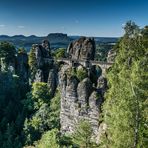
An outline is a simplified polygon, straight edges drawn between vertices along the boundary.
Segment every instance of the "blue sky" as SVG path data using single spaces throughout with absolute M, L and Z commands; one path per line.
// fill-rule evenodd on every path
M 148 24 L 148 0 L 0 0 L 0 35 L 4 34 L 9 35 L 23 34 L 26 35 L 33 35 L 31 34 L 42 36 L 46 35 L 50 33 L 59 32 L 66 33 L 69 35 L 75 35 L 96 36 L 102 36 L 106 37 L 117 36 L 121 36 L 123 33 L 122 25 L 128 20 L 132 20 L 136 22 L 136 24 L 142 27 Z

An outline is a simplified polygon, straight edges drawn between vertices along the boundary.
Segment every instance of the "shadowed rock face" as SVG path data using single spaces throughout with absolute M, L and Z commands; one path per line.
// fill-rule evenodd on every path
M 51 64 L 52 58 L 50 54 L 50 44 L 47 40 L 43 40 L 42 44 L 41 45 L 37 44 L 35 44 L 31 47 L 34 48 L 36 58 L 37 64 L 37 68 L 42 69 L 43 69 L 43 68 L 46 64 L 49 65 Z
M 50 43 L 46 40 L 44 40 L 41 45 L 37 44 L 34 44 L 32 47 L 35 53 L 36 65 L 37 70 L 35 76 L 34 82 L 47 82 L 50 69 L 53 67 L 53 60 L 50 54 Z
M 51 52 L 50 48 L 50 44 L 47 40 L 43 40 L 43 41 L 41 45 L 37 44 L 34 44 L 32 47 L 35 54 L 36 66 L 36 70 L 37 68 L 35 75 L 35 77 L 33 81 L 36 82 L 43 82 L 47 83 L 50 90 L 51 96 L 53 96 L 57 85 L 57 74 L 53 59 L 50 53 Z
M 19 75 L 21 80 L 23 81 L 21 82 L 28 83 L 29 79 L 29 73 L 28 75 L 29 68 L 28 61 L 28 57 L 27 53 L 18 53 L 17 56 L 17 62 L 16 66 L 17 70 L 17 74 Z
M 73 59 L 77 59 L 86 60 L 84 59 L 90 60 L 94 60 L 95 52 L 95 43 L 94 39 L 83 37 L 80 38 L 80 39 L 71 43 L 70 44 L 67 50 L 69 57 Z
M 55 96 L 54 95 L 56 89 L 57 83 L 57 74 L 56 69 L 50 69 L 48 77 L 47 85 L 48 83 L 49 91 L 51 96 Z

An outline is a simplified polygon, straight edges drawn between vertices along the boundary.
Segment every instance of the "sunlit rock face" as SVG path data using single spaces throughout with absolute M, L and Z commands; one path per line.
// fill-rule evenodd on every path
M 79 81 L 77 77 L 72 75 L 67 74 L 66 70 L 70 68 L 70 67 L 66 65 L 64 65 L 61 70 L 59 74 L 59 82 L 61 94 L 61 110 L 60 114 L 61 132 L 64 133 L 73 133 L 75 129 L 75 125 L 80 121 L 85 119 L 89 121 L 91 123 L 93 131 L 93 137 L 97 137 L 99 129 L 99 119 L 101 107 L 101 105 L 103 101 L 104 91 L 106 84 L 106 82 L 102 80 L 97 82 L 101 84 L 100 85 L 98 84 L 99 87 L 95 87 L 89 77 L 84 78 L 82 81 Z
M 109 51 L 107 57 L 107 62 L 111 63 L 114 62 L 116 54 L 116 53 L 113 49 Z
M 44 40 L 41 45 L 37 44 L 35 44 L 31 47 L 34 49 L 36 58 L 37 68 L 40 69 L 44 69 L 46 65 L 47 66 L 50 66 L 48 67 L 52 66 L 53 63 L 53 59 L 50 54 L 50 43 L 46 40 Z
M 90 38 L 82 37 L 80 39 L 75 41 L 70 44 L 67 50 L 67 54 L 68 53 L 70 58 L 74 59 L 89 60 L 94 60 L 95 52 L 95 43 L 94 39 Z
M 92 67 L 92 69 L 88 69 L 84 66 L 78 64 L 78 65 L 74 67 L 70 66 L 72 65 L 64 64 L 61 69 L 59 73 L 59 83 L 61 94 L 61 108 L 60 115 L 61 131 L 63 134 L 66 133 L 73 133 L 75 129 L 76 124 L 80 121 L 83 120 L 88 120 L 91 124 L 93 131 L 93 135 L 94 139 L 97 138 L 99 130 L 99 119 L 104 93 L 106 89 L 106 82 L 104 78 L 102 77 L 99 78 L 95 72 L 96 71 L 95 67 Z M 78 59 L 82 59 L 92 60 L 94 59 L 95 49 L 95 44 L 93 40 L 89 38 L 84 37 L 79 40 L 74 42 L 69 45 L 68 50 L 69 55 L 73 58 Z M 87 70 L 85 71 L 89 73 L 84 78 L 80 80 L 76 74 L 73 74 L 73 68 L 74 68 L 75 71 L 79 71 L 81 69 Z M 93 77 L 97 77 L 95 82 Z

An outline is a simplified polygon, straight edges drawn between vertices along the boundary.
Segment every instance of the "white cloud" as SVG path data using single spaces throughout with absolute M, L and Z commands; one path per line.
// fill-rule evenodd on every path
M 5 25 L 4 24 L 0 24 L 0 27 L 5 27 Z
M 20 28 L 18 29 L 22 29 L 26 27 L 21 25 L 16 27 Z

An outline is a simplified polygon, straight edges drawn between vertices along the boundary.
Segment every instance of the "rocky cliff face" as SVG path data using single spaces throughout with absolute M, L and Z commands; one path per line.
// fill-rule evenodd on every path
M 36 71 L 33 82 L 44 82 L 48 83 L 49 89 L 50 87 L 51 94 L 53 97 L 57 84 L 57 75 L 56 68 L 54 64 L 54 61 L 50 53 L 51 53 L 50 48 L 50 43 L 46 40 L 44 40 L 41 45 L 37 44 L 34 44 L 32 47 L 33 52 L 34 50 L 35 60 L 36 66 L 35 64 Z
M 0 66 L 1 66 L 0 70 L 4 72 L 4 71 L 8 71 L 11 75 L 15 75 L 19 76 L 19 79 L 22 85 L 28 85 L 29 79 L 29 72 L 28 57 L 27 53 L 23 52 L 17 52 L 13 59 L 12 58 L 11 62 L 6 62 L 6 58 L 5 57 L 1 58 L 0 57 L 1 62 L 0 60 Z
M 35 60 L 36 64 L 35 66 L 36 70 L 34 82 L 47 82 L 48 78 L 49 71 L 52 66 L 53 66 L 53 60 L 50 54 L 50 45 L 48 41 L 46 40 L 44 40 L 41 45 L 37 44 L 33 44 L 32 47 L 32 51 L 33 49 L 35 56 Z
M 70 57 L 73 59 L 84 59 L 93 60 L 95 55 L 95 43 L 94 39 L 83 37 L 71 43 L 70 44 L 67 50 L 67 53 L 68 51 Z
M 99 118 L 101 106 L 103 99 L 104 92 L 106 88 L 106 81 L 102 78 L 98 79 L 98 86 L 94 87 L 93 83 L 88 76 L 81 81 L 79 81 L 79 79 L 75 76 L 66 74 L 67 69 L 68 69 L 72 68 L 66 65 L 62 67 L 62 68 L 59 75 L 61 92 L 61 111 L 60 116 L 61 128 L 61 132 L 64 133 L 73 133 L 75 128 L 75 126 L 80 120 L 84 120 L 85 119 L 89 121 L 91 123 L 94 134 L 94 136 L 97 136 L 99 128 Z
M 99 128 L 99 119 L 101 107 L 103 100 L 104 93 L 106 89 L 106 79 L 102 77 L 98 77 L 96 73 L 95 72 L 95 67 L 92 67 L 92 69 L 88 69 L 82 65 L 78 64 L 74 67 L 65 64 L 61 69 L 59 73 L 59 82 L 61 93 L 61 110 L 60 114 L 61 132 L 64 133 L 73 133 L 75 129 L 75 125 L 80 121 L 85 119 L 89 121 L 91 123 L 93 131 L 93 136 L 96 138 L 98 134 Z M 77 41 L 69 45 L 68 52 L 71 57 L 75 59 L 89 59 L 93 60 L 94 58 L 95 50 L 95 46 L 94 41 L 89 38 L 82 38 Z M 82 79 L 80 79 L 78 74 L 77 73 L 83 66 L 83 71 L 85 70 L 88 74 Z M 99 81 L 94 81 L 94 78 L 97 80 Z M 74 73 L 73 71 L 78 71 Z

